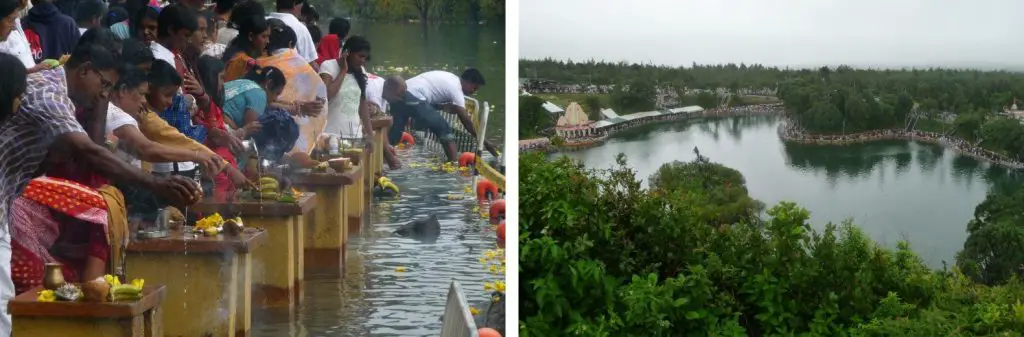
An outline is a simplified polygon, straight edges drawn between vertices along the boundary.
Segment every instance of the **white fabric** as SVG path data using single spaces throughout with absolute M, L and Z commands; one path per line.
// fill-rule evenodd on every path
M 314 62 L 318 57 L 317 51 L 307 27 L 293 15 L 289 13 L 282 13 L 274 12 L 269 14 L 268 19 L 272 18 L 281 20 L 283 22 L 295 32 L 297 39 L 297 45 L 295 46 L 300 56 L 308 62 Z
M 383 97 L 383 90 L 385 79 L 376 75 L 368 74 L 369 77 L 366 89 L 366 100 L 377 105 L 382 112 L 387 111 L 387 101 Z
M 166 62 L 173 67 L 176 63 L 175 62 L 175 57 L 172 51 L 168 49 L 159 43 L 154 42 L 150 44 L 150 48 L 153 53 L 155 58 L 162 61 Z
M 231 28 L 223 27 L 217 30 L 216 42 L 225 45 L 229 45 L 232 40 L 239 34 L 238 30 Z
M 328 106 L 328 114 L 324 133 L 340 135 L 344 138 L 354 139 L 362 138 L 362 129 L 358 111 L 360 106 L 361 94 L 358 83 L 352 74 L 340 74 L 341 69 L 337 60 L 333 59 L 322 62 L 319 74 L 326 74 L 335 79 L 339 76 L 345 76 L 337 93 L 329 93 Z
M 12 248 L 10 231 L 0 231 L 0 336 L 10 336 L 12 329 L 12 319 L 8 309 L 8 302 L 15 297 L 16 293 L 11 271 Z
M 173 67 L 176 65 L 174 53 L 159 43 L 155 42 L 150 44 L 150 48 L 153 53 L 155 58 L 166 62 Z M 173 163 L 152 163 L 151 170 L 155 172 L 165 173 L 174 171 L 174 167 Z M 189 171 L 196 168 L 196 164 L 192 162 L 179 162 L 177 166 L 179 171 Z M 179 94 L 183 94 L 181 88 L 179 88 Z
M 88 29 L 89 28 L 78 28 L 78 29 L 80 33 L 80 35 L 84 34 Z
M 416 76 L 406 81 L 408 91 L 418 98 L 422 99 L 429 104 L 438 104 L 449 103 L 461 107 L 465 107 L 465 97 L 462 90 L 460 77 L 452 73 L 441 71 L 429 71 Z
M 15 19 L 15 27 L 4 41 L 0 42 L 0 52 L 6 53 L 17 57 L 27 69 L 35 66 L 29 43 L 23 30 L 20 19 Z
M 112 103 L 110 103 L 107 112 L 106 134 L 111 134 L 116 130 L 122 127 L 129 127 L 138 129 L 138 122 L 130 115 Z M 118 148 L 115 154 L 117 157 L 137 168 L 141 168 L 141 161 L 131 154 L 125 151 L 123 140 L 119 144 Z

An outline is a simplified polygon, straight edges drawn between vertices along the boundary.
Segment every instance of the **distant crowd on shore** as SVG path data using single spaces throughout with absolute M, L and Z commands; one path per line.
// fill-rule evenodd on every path
M 841 135 L 811 134 L 791 121 L 787 121 L 779 127 L 779 135 L 783 140 L 810 144 L 832 144 L 841 145 L 882 140 L 912 140 L 932 143 L 950 147 L 955 151 L 961 154 L 988 161 L 1000 166 L 1017 169 L 1024 169 L 1024 163 L 1019 161 L 972 144 L 958 137 L 948 136 L 940 133 L 914 130 L 910 131 L 899 129 L 888 129 Z

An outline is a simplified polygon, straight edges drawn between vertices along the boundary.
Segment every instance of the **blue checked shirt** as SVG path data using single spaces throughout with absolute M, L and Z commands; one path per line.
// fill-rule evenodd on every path
M 168 122 L 168 124 L 176 128 L 179 132 L 200 143 L 204 143 L 207 135 L 208 130 L 202 125 L 193 125 L 192 118 L 183 95 L 179 94 L 175 97 L 170 107 L 159 114 L 161 118 Z

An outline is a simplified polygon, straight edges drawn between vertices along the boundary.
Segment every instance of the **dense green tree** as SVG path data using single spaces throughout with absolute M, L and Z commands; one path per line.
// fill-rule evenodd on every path
M 552 126 L 552 118 L 546 110 L 542 106 L 545 101 L 535 96 L 520 96 L 519 101 L 519 135 L 520 139 L 526 139 L 539 137 L 542 131 Z
M 697 96 L 697 105 L 698 105 L 704 108 L 709 109 L 717 107 L 718 101 L 717 103 L 717 98 L 712 92 L 702 91 Z
M 656 92 L 656 87 L 651 81 L 645 80 L 636 80 L 624 86 L 618 86 L 611 96 L 611 103 L 614 109 L 620 112 L 620 114 L 624 114 L 654 110 L 654 103 Z
M 1024 189 L 1009 191 L 996 189 L 987 196 L 985 200 L 976 207 L 974 217 L 968 224 L 967 228 L 969 235 L 964 244 L 964 248 L 957 256 L 957 264 L 965 274 L 977 281 L 989 284 L 997 284 L 1017 275 L 1023 277 L 1024 257 L 1024 222 Z
M 749 196 L 745 183 L 745 179 L 739 171 L 717 163 L 710 162 L 698 154 L 698 158 L 690 162 L 673 161 L 662 165 L 648 180 L 650 188 L 658 193 L 667 195 L 676 194 L 691 197 L 698 197 L 704 200 L 708 206 L 706 212 L 702 213 L 700 221 L 712 224 L 719 225 L 736 223 L 757 215 L 763 209 L 763 204 Z M 699 191 L 700 193 L 692 194 L 687 191 Z
M 599 96 L 589 95 L 584 98 L 582 105 L 588 116 L 592 120 L 596 121 L 602 119 L 600 111 L 603 106 L 603 104 Z

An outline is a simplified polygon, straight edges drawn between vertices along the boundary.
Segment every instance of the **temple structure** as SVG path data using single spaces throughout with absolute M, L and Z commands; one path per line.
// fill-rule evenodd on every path
M 555 130 L 557 135 L 565 141 L 564 146 L 577 146 L 593 144 L 602 140 L 608 135 L 605 132 L 594 127 L 594 121 L 590 120 L 579 104 L 573 101 L 567 108 L 565 112 L 557 121 Z

